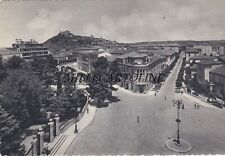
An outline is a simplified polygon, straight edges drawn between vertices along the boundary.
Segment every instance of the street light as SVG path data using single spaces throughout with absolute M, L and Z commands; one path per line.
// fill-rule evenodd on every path
M 183 105 L 182 100 L 177 100 L 175 104 L 177 107 L 177 120 L 176 118 L 177 126 L 177 136 L 176 140 L 173 140 L 177 142 L 175 143 L 178 145 L 180 145 L 180 125 L 181 119 L 180 121 L 180 116 L 179 112 L 180 108 L 184 109 L 184 103 Z
M 166 144 L 165 144 L 167 148 L 171 150 L 176 152 L 183 153 L 190 151 L 192 148 L 191 144 L 187 141 L 184 139 L 180 138 L 180 129 L 179 125 L 181 121 L 180 118 L 179 110 L 182 109 L 184 109 L 184 103 L 183 105 L 182 100 L 173 100 L 173 106 L 177 105 L 177 119 L 175 120 L 177 123 L 177 134 L 176 138 L 169 138 L 166 142 Z
M 79 111 L 80 107 L 77 107 L 75 115 L 75 129 L 74 132 L 77 133 L 78 133 L 77 122 L 77 116 L 76 115 L 80 114 L 79 113 Z

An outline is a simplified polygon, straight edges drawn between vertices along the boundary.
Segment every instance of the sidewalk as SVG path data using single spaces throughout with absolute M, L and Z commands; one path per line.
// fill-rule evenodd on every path
M 182 95 L 182 97 L 184 97 L 192 101 L 194 105 L 194 103 L 199 103 L 200 106 L 207 108 L 212 108 L 217 109 L 217 107 L 209 103 L 205 102 L 200 99 L 188 94 L 184 92 Z
M 48 149 L 52 150 L 51 151 L 51 156 L 58 156 L 65 155 L 66 152 L 69 147 L 76 138 L 77 137 L 81 134 L 84 129 L 93 121 L 95 115 L 96 109 L 96 107 L 88 105 L 89 111 L 89 113 L 85 112 L 83 116 L 79 122 L 77 122 L 78 132 L 79 133 L 74 133 L 75 128 L 75 124 L 74 124 L 68 128 L 65 132 L 61 133 L 58 137 L 57 136 L 53 142 L 48 144 Z

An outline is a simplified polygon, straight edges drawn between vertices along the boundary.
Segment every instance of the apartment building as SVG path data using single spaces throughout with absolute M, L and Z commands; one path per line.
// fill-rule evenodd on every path
M 12 48 L 16 50 L 17 52 L 21 54 L 24 59 L 32 59 L 34 57 L 45 57 L 49 55 L 50 55 L 50 53 L 48 49 L 49 48 L 44 47 L 44 45 L 32 39 L 29 41 L 24 41 L 20 39 L 16 39 L 16 43 L 12 44 Z
M 146 78 L 147 74 L 158 74 L 163 70 L 162 68 L 162 64 L 165 60 L 161 56 L 157 55 L 151 55 L 143 54 L 135 52 L 131 52 L 118 57 L 117 57 L 116 61 L 117 59 L 119 66 L 121 72 L 123 73 L 140 75 L 141 73 L 142 77 L 143 78 L 138 79 L 135 81 L 128 80 L 120 82 L 120 86 L 132 91 L 135 92 L 143 93 L 146 92 L 151 89 L 154 85 L 154 83 L 149 81 L 146 81 Z
M 206 44 L 194 45 L 194 46 L 195 49 L 199 49 L 200 50 L 200 54 L 203 55 L 208 55 L 215 56 L 224 55 L 225 53 L 225 45 L 221 44 L 217 44 L 205 43 Z
M 72 62 L 77 62 L 77 56 L 72 53 L 68 52 L 61 52 L 53 55 L 54 59 L 58 60 L 57 61 L 57 64 L 60 64 Z
M 186 66 L 189 66 L 190 64 L 190 58 L 196 56 L 200 55 L 200 50 L 193 48 L 187 48 L 185 51 L 185 56 Z
M 198 82 L 204 84 L 205 82 L 209 82 L 209 72 L 214 69 L 220 67 L 222 64 L 222 62 L 215 60 L 201 60 L 201 61 L 196 63 L 197 65 L 197 70 L 196 75 L 197 73 L 197 78 Z
M 218 97 L 222 99 L 224 99 L 225 97 L 225 65 L 221 66 L 210 71 L 209 74 L 209 80 L 212 84 L 212 89 L 213 91 L 217 96 Z
M 89 50 L 80 50 L 75 52 L 77 55 L 78 61 L 77 59 L 78 63 L 79 69 L 87 73 L 91 73 L 94 69 L 93 66 L 94 62 L 96 62 L 99 56 L 99 54 L 100 54 L 104 53 L 102 51 L 98 51 L 97 49 L 90 50 L 92 49 L 87 49 Z
M 189 75 L 189 78 L 193 78 L 193 77 L 197 72 L 197 63 L 200 63 L 198 62 L 203 61 L 204 64 L 204 61 L 212 61 L 210 62 L 214 61 L 218 61 L 218 58 L 214 56 L 200 55 L 196 55 L 198 56 L 194 56 L 190 57 L 188 64 L 188 66 L 186 66 L 186 71 L 188 71 L 187 75 Z

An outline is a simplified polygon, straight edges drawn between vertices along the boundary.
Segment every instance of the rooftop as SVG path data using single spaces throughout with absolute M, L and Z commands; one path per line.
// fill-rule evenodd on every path
M 186 53 L 199 53 L 200 51 L 198 49 L 192 48 L 187 48 L 185 52 Z
M 223 43 L 209 42 L 206 41 L 204 42 L 197 43 L 193 46 L 215 46 L 224 47 L 225 45 Z
M 132 53 L 127 53 L 117 57 L 120 58 L 129 58 L 127 57 L 135 58 L 139 58 L 149 56 L 146 54 L 134 52 L 130 52 Z
M 82 51 L 77 51 L 73 53 L 86 54 L 90 55 L 88 54 L 92 55 L 91 54 L 97 55 L 103 53 L 104 53 L 104 51 L 92 50 L 80 50 Z
M 196 64 L 205 65 L 218 65 L 222 64 L 222 62 L 213 60 L 202 60 Z
M 107 61 L 112 62 L 116 60 L 116 57 L 114 56 L 105 56 L 107 60 Z
M 158 54 L 162 56 L 169 56 L 177 52 L 173 51 L 174 50 L 163 50 L 157 49 L 159 50 L 150 51 L 157 54 Z
M 62 53 L 63 52 L 55 54 L 52 56 L 56 58 L 65 57 L 73 55 L 72 54 L 68 52 L 64 52 Z
M 225 77 L 225 65 L 221 66 L 210 71 L 210 73 L 216 74 L 221 76 Z
M 196 70 L 197 68 L 197 64 L 195 64 L 191 66 L 190 69 L 192 70 Z
M 218 58 L 214 56 L 203 55 L 199 55 L 197 56 L 193 56 L 189 58 L 192 60 L 212 60 Z

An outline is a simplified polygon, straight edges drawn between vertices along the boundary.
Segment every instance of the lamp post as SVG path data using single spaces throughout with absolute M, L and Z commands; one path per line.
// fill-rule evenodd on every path
M 168 138 L 168 139 L 165 144 L 167 148 L 171 150 L 176 152 L 183 153 L 190 151 L 192 148 L 191 144 L 187 141 L 184 139 L 180 138 L 180 124 L 181 120 L 180 119 L 180 115 L 179 113 L 180 109 L 184 109 L 184 103 L 183 105 L 182 100 L 173 100 L 173 106 L 176 106 L 177 110 L 177 119 L 175 120 L 177 123 L 177 136 L 174 138 Z
M 180 145 L 180 125 L 181 119 L 180 121 L 180 116 L 179 112 L 180 108 L 184 109 L 184 103 L 183 105 L 182 100 L 177 100 L 176 104 L 177 108 L 177 120 L 176 118 L 177 126 L 177 136 L 176 140 L 175 140 L 177 145 Z
M 79 109 L 78 111 L 79 107 L 77 107 L 75 115 L 75 128 L 74 132 L 77 133 L 78 133 L 77 120 L 77 116 L 79 113 Z

